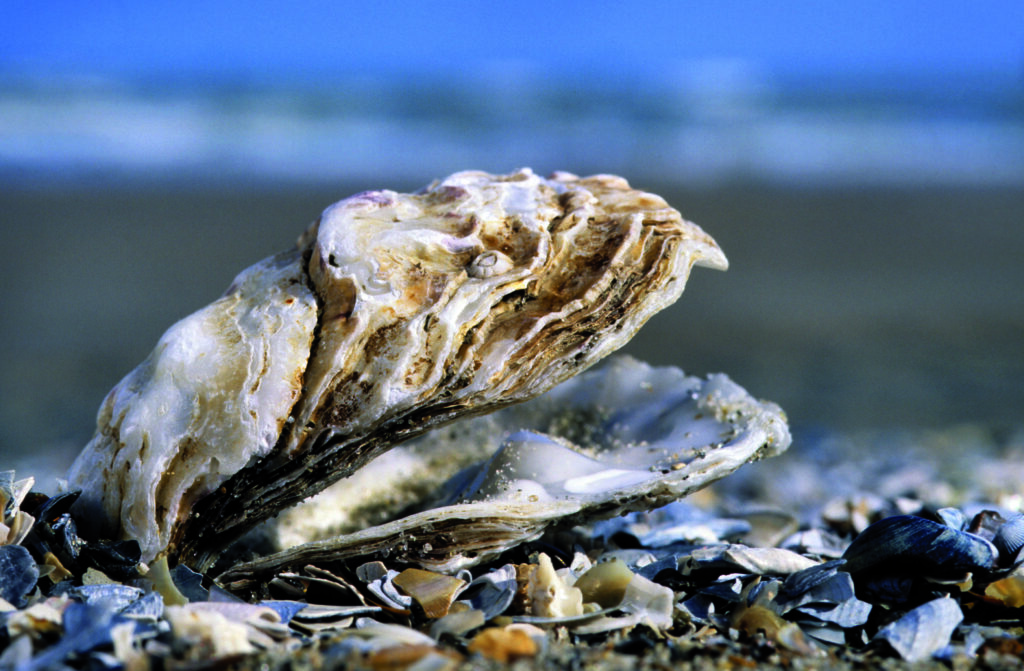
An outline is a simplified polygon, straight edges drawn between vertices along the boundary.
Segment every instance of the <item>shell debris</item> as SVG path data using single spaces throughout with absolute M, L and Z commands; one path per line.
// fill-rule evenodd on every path
M 20 576 L 21 603 L 4 606 L 0 660 L 44 664 L 48 660 L 116 660 L 125 665 L 169 659 L 273 660 L 278 655 L 335 664 L 357 660 L 368 667 L 414 664 L 418 659 L 447 666 L 479 656 L 495 660 L 588 658 L 597 649 L 588 644 L 612 635 L 617 645 L 677 659 L 774 656 L 781 660 L 828 654 L 853 666 L 877 665 L 892 657 L 915 661 L 998 655 L 1012 645 L 1021 564 L 1012 544 L 990 556 L 963 551 L 965 529 L 982 529 L 994 538 L 1015 516 L 992 509 L 941 508 L 941 514 L 889 515 L 848 536 L 845 521 L 827 517 L 824 503 L 809 521 L 819 540 L 809 544 L 809 530 L 796 531 L 776 548 L 744 545 L 764 536 L 720 509 L 680 505 L 574 527 L 504 551 L 501 564 L 476 566 L 451 576 L 405 567 L 388 559 L 336 566 L 332 572 L 310 565 L 298 573 L 283 574 L 266 585 L 268 592 L 288 587 L 290 599 L 256 597 L 244 603 L 205 578 L 206 588 L 195 584 L 195 573 L 176 569 L 166 574 L 189 603 L 170 607 L 137 562 L 133 577 L 89 585 L 87 576 L 97 573 L 79 562 L 72 576 L 56 584 L 32 571 L 56 543 L 67 543 L 100 557 L 103 541 L 51 533 L 54 526 L 69 529 L 68 518 L 38 513 L 57 508 L 50 498 L 32 493 L 26 512 L 41 519 L 28 538 L 33 551 L 19 545 L 0 548 L 30 561 L 0 565 L 5 577 Z M 834 555 L 831 544 L 860 557 L 874 544 L 877 557 L 871 565 L 821 557 L 819 547 Z M 967 572 L 973 579 L 958 583 L 936 579 Z M 927 571 L 908 570 L 924 558 L 929 562 Z M 404 599 L 423 607 L 396 608 Z

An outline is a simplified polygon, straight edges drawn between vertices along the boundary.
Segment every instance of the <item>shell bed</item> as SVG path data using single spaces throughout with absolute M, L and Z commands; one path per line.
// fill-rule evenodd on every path
M 100 408 L 96 434 L 69 471 L 67 490 L 51 496 L 32 491 L 33 480 L 0 471 L 0 669 L 163 668 L 213 663 L 248 667 L 476 668 L 482 660 L 544 668 L 598 665 L 659 668 L 695 663 L 791 667 L 805 662 L 863 667 L 894 657 L 913 664 L 998 664 L 1021 654 L 1024 518 L 1013 489 L 1023 478 L 1012 445 L 954 451 L 995 465 L 986 478 L 949 485 L 946 472 L 973 472 L 978 464 L 921 477 L 920 436 L 894 450 L 892 435 L 876 440 L 822 436 L 785 454 L 792 440 L 781 408 L 753 397 L 722 373 L 702 378 L 610 354 L 627 342 L 650 316 L 676 301 L 694 264 L 725 270 L 725 257 L 712 238 L 655 195 L 636 190 L 616 176 L 536 175 L 526 169 L 509 175 L 460 172 L 412 194 L 367 191 L 330 206 L 291 249 L 242 271 L 221 298 L 169 328 L 148 358 L 111 391 Z

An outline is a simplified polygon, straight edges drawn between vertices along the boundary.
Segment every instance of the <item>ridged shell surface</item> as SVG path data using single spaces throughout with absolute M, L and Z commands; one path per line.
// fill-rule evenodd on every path
M 219 550 L 256 524 L 350 474 L 397 443 L 463 416 L 480 414 L 539 395 L 623 345 L 651 315 L 678 299 L 692 264 L 726 268 L 725 257 L 711 238 L 655 195 L 632 189 L 622 178 L 603 175 L 585 178 L 559 172 L 547 180 L 525 169 L 509 175 L 461 172 L 410 195 L 385 190 L 360 193 L 327 208 L 293 250 L 266 260 L 241 273 L 223 297 L 171 327 L 148 358 L 111 391 L 99 412 L 97 432 L 69 472 L 70 487 L 84 490 L 77 508 L 109 534 L 140 541 L 145 560 L 164 553 L 202 568 L 214 560 Z

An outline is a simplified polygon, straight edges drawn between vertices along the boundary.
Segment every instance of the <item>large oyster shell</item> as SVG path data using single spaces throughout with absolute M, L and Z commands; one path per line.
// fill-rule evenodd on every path
M 606 175 L 582 178 L 560 172 L 546 180 L 524 170 L 505 176 L 460 172 L 413 195 L 373 190 L 331 205 L 291 251 L 266 260 L 241 273 L 223 297 L 170 328 L 147 359 L 111 391 L 99 411 L 97 432 L 69 471 L 69 486 L 84 490 L 77 509 L 106 533 L 139 540 L 146 560 L 163 553 L 203 568 L 228 544 L 254 525 L 349 474 L 393 445 L 459 417 L 486 412 L 539 395 L 623 345 L 652 314 L 678 298 L 692 264 L 726 268 L 726 259 L 712 239 L 657 196 L 631 189 L 623 179 Z

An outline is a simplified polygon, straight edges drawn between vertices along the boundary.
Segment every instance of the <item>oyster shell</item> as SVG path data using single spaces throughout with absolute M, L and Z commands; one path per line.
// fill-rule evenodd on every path
M 525 169 L 502 177 L 479 172 L 460 172 L 413 195 L 379 190 L 358 194 L 329 207 L 292 249 L 241 272 L 223 297 L 171 327 L 148 358 L 110 392 L 99 411 L 97 432 L 69 471 L 69 486 L 84 490 L 76 510 L 104 533 L 139 540 L 144 561 L 163 554 L 201 568 L 208 566 L 220 550 L 256 524 L 351 473 L 396 444 L 459 417 L 483 413 L 539 395 L 623 345 L 652 314 L 677 300 L 693 264 L 725 269 L 727 260 L 712 239 L 655 195 L 631 189 L 623 179 L 605 175 L 583 178 L 560 172 L 546 180 Z

